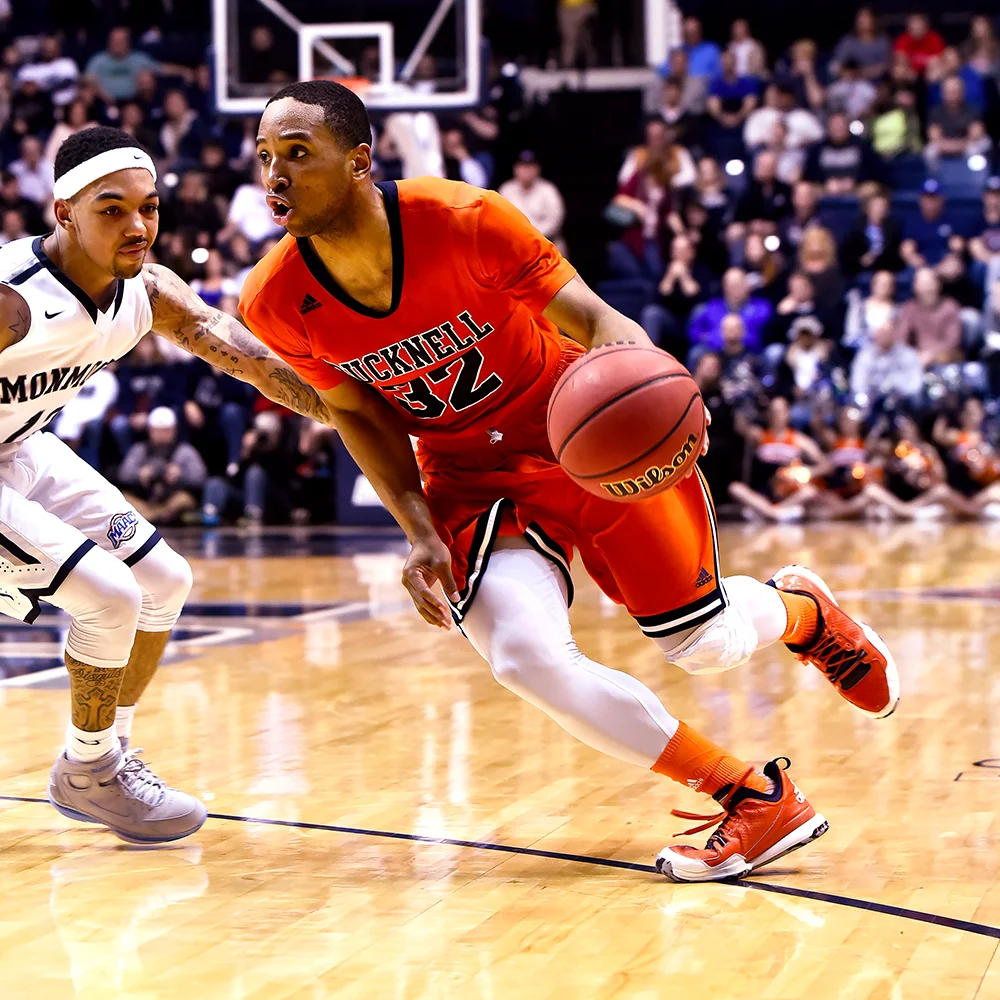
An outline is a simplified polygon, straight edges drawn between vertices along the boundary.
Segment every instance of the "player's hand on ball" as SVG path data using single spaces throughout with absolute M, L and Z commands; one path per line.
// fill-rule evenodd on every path
M 459 599 L 458 589 L 452 573 L 450 552 L 436 534 L 430 537 L 415 540 L 402 572 L 402 582 L 420 615 L 429 623 L 444 629 L 451 629 L 451 610 L 434 590 L 435 583 L 439 581 L 453 602 Z

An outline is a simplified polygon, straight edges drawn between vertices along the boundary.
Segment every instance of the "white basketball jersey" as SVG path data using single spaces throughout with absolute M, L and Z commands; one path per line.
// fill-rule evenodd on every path
M 30 325 L 26 337 L 0 353 L 0 461 L 8 457 L 26 437 L 45 426 L 93 375 L 126 354 L 151 327 L 152 311 L 142 276 L 118 281 L 116 295 L 106 312 L 101 312 L 87 294 L 57 268 L 41 247 L 42 237 L 17 240 L 0 247 L 0 281 L 14 288 L 25 300 L 30 310 Z

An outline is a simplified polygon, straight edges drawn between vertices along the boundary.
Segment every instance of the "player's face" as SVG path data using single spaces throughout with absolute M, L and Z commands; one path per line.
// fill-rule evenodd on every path
M 88 258 L 103 271 L 117 278 L 125 279 L 137 276 L 140 272 L 147 252 L 157 236 L 159 198 L 149 171 L 139 168 L 118 171 L 95 182 L 69 202 L 56 202 L 56 216 L 59 224 L 71 233 Z
M 309 237 L 337 227 L 349 210 L 352 189 L 371 174 L 371 149 L 365 144 L 346 150 L 323 122 L 323 108 L 286 98 L 268 105 L 262 117 L 258 132 L 257 148 L 263 182 L 274 219 L 295 237 Z

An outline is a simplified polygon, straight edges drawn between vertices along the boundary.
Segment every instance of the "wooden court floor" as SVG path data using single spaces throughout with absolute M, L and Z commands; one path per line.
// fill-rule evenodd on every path
M 797 782 L 832 824 L 826 837 L 741 885 L 678 886 L 663 881 L 649 868 L 658 849 L 686 823 L 669 816 L 671 806 L 697 810 L 707 803 L 688 791 L 580 746 L 538 712 L 501 689 L 462 638 L 426 628 L 402 601 L 397 582 L 403 549 L 371 542 L 352 555 L 308 557 L 308 542 L 193 559 L 197 582 L 186 630 L 137 713 L 135 734 L 156 772 L 205 799 L 213 816 L 198 835 L 170 849 L 130 849 L 99 829 L 65 821 L 43 801 L 46 774 L 60 742 L 68 702 L 57 669 L 0 683 L 0 998 L 6 1000 L 281 1000 L 291 998 L 474 1000 L 679 1000 L 1000 998 L 1000 670 L 1000 532 L 979 526 L 831 527 L 809 528 L 729 527 L 723 533 L 725 569 L 765 576 L 787 560 L 809 562 L 889 640 L 902 673 L 903 699 L 897 715 L 881 723 L 861 716 L 778 646 L 731 673 L 695 680 L 664 664 L 625 616 L 582 580 L 573 615 L 583 650 L 644 679 L 674 712 L 755 762 L 787 753 Z

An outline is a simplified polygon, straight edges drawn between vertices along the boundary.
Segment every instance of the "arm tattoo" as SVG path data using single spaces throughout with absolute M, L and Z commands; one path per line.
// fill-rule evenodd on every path
M 276 383 L 276 388 L 273 389 L 278 401 L 289 408 L 318 421 L 325 422 L 326 418 L 325 408 L 316 390 L 304 382 L 290 367 L 282 367 L 273 369 L 268 377 Z
M 26 310 L 18 308 L 17 317 L 14 322 L 9 324 L 8 329 L 12 332 L 13 336 L 11 343 L 17 343 L 24 339 L 27 334 L 30 323 L 30 313 Z
M 152 330 L 222 371 L 253 385 L 267 397 L 303 415 L 323 423 L 332 424 L 332 417 L 314 388 L 303 382 L 296 372 L 248 331 L 239 320 L 206 305 L 190 288 L 168 269 L 158 265 L 150 265 L 143 271 L 153 315 Z
M 87 665 L 65 653 L 65 660 L 70 679 L 72 724 L 91 733 L 109 728 L 114 724 L 116 707 L 124 673 L 122 669 L 104 668 Z

